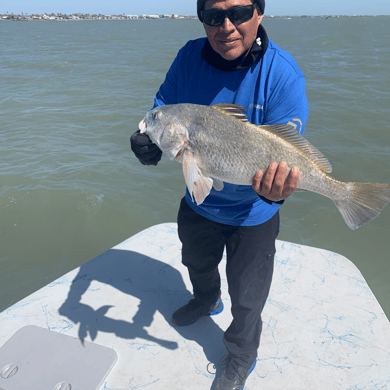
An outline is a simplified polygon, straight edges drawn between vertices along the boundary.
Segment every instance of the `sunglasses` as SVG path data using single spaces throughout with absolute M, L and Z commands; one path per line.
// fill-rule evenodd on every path
M 223 24 L 226 17 L 226 15 L 233 24 L 240 24 L 250 20 L 253 16 L 254 10 L 257 4 L 248 5 L 240 6 L 233 7 L 226 10 L 213 9 L 202 11 L 203 20 L 206 25 L 213 26 L 220 26 Z

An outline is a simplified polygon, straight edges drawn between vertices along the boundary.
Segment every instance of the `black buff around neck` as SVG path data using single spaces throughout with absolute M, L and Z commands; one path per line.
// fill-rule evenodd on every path
M 248 68 L 256 62 L 260 61 L 266 52 L 268 45 L 268 37 L 264 27 L 260 24 L 257 34 L 257 36 L 248 54 L 244 53 L 236 59 L 232 60 L 227 60 L 213 50 L 208 40 L 206 40 L 205 44 L 202 50 L 202 59 L 208 63 L 215 68 L 222 71 L 228 72 L 236 70 Z

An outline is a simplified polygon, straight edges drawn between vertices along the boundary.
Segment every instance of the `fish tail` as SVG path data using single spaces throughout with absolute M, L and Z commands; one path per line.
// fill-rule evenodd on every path
M 378 216 L 384 208 L 390 201 L 390 184 L 364 183 L 357 183 L 349 182 L 345 184 L 346 193 L 344 197 L 340 199 L 333 199 L 334 202 L 348 226 L 353 230 L 354 230 Z

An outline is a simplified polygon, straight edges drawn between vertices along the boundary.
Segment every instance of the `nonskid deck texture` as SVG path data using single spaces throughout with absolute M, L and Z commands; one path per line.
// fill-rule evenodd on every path
M 114 349 L 119 358 L 100 389 L 109 390 L 142 389 L 161 390 L 191 390 L 212 389 L 215 379 L 220 373 L 219 361 L 226 353 L 222 340 L 223 332 L 231 323 L 230 303 L 224 269 L 225 261 L 221 262 L 222 296 L 225 308 L 221 314 L 203 318 L 191 326 L 180 328 L 171 326 L 171 314 L 191 298 L 191 287 L 186 268 L 182 265 L 176 224 L 171 223 L 154 226 L 139 233 L 39 290 L 11 307 L 0 313 L 0 348 L 18 330 L 28 325 L 34 325 L 78 338 L 80 342 L 89 341 Z M 311 389 L 342 389 L 359 390 L 390 389 L 390 323 L 358 269 L 345 257 L 329 251 L 278 241 L 274 277 L 269 298 L 263 313 L 264 325 L 256 368 L 247 380 L 246 389 L 298 390 Z

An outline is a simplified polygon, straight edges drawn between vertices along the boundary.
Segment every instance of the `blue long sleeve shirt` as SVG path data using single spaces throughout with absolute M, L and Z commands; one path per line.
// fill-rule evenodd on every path
M 164 81 L 155 97 L 154 107 L 168 104 L 189 103 L 204 105 L 210 105 L 220 103 L 233 103 L 245 107 L 248 120 L 255 125 L 276 124 L 290 124 L 303 134 L 308 115 L 308 104 L 305 92 L 305 78 L 293 57 L 270 40 L 266 51 L 262 58 L 247 68 L 226 72 L 212 66 L 202 58 L 202 50 L 208 38 L 201 38 L 189 42 L 180 50 L 169 70 Z M 222 191 L 215 191 L 213 187 L 211 192 L 201 205 L 196 205 L 187 189 L 185 198 L 190 207 L 199 214 L 211 220 L 228 225 L 243 226 L 257 225 L 266 222 L 277 212 L 281 204 L 262 200 L 250 186 L 236 185 L 225 183 Z

